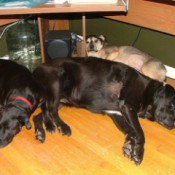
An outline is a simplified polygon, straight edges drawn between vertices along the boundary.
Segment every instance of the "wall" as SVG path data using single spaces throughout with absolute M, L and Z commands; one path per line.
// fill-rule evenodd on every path
M 7 48 L 5 39 L 5 35 L 4 34 L 0 40 L 0 57 L 1 57 L 7 54 Z M 0 35 L 2 31 L 3 31 L 4 27 L 0 27 Z
M 135 26 L 120 22 L 115 21 L 113 20 L 101 18 L 101 17 L 97 18 L 93 18 L 88 16 L 86 25 L 87 29 L 87 35 L 91 34 L 95 34 L 99 35 L 101 34 L 106 35 L 108 39 L 109 45 L 132 45 L 136 39 L 140 31 L 140 35 L 139 36 L 134 46 L 138 48 L 143 51 L 144 51 L 161 60 L 163 63 L 172 67 L 175 67 L 175 36 L 169 35 L 151 30 L 150 30 L 143 28 L 140 30 L 140 27 Z M 77 17 L 77 19 L 75 14 L 70 22 L 70 30 L 73 32 L 81 35 L 82 33 L 82 29 L 81 18 Z M 5 40 L 5 34 L 0 41 L 0 57 L 6 54 L 7 54 L 7 52 Z M 3 28 L 0 28 L 1 32 Z
M 136 26 L 108 19 L 102 18 L 93 18 L 89 17 L 87 18 L 86 27 L 86 31 L 87 35 L 91 34 L 95 34 L 98 35 L 102 34 L 107 36 L 109 45 L 118 45 L 116 46 L 125 45 L 132 45 L 138 36 L 138 38 L 134 45 L 136 47 L 143 51 L 144 51 L 161 60 L 163 63 L 172 67 L 175 67 L 175 36 L 169 35 L 151 30 L 150 30 Z M 70 28 L 72 32 L 76 33 L 81 35 L 82 33 L 81 29 L 82 23 L 81 25 L 81 20 L 77 19 L 73 20 L 71 20 L 70 24 Z M 139 33 L 140 30 L 140 35 Z

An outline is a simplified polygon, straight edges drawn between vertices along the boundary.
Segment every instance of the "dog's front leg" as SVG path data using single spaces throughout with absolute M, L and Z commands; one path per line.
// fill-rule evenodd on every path
M 61 109 L 62 105 L 59 105 L 59 107 L 58 111 L 56 110 L 55 112 L 53 109 L 53 116 L 52 114 L 54 122 L 57 127 L 58 131 L 63 135 L 70 136 L 71 134 L 71 129 L 59 116 L 59 110 Z
M 62 135 L 65 135 L 70 136 L 71 134 L 71 130 L 69 126 L 61 119 L 58 113 L 62 106 L 63 105 L 60 105 L 59 101 L 59 97 L 55 97 L 51 100 L 50 101 L 48 97 L 48 99 L 45 104 L 45 105 L 42 106 L 42 110 L 43 112 L 45 117 L 44 117 L 46 121 L 44 122 L 47 130 L 47 131 L 51 132 L 50 131 L 54 132 L 55 130 L 55 125 L 59 131 Z
M 135 133 L 133 129 L 129 123 L 127 121 L 124 116 L 120 116 L 115 114 L 111 114 L 108 116 L 110 116 L 114 123 L 117 127 L 118 129 L 124 133 L 125 137 L 125 142 L 123 148 L 123 152 L 124 156 L 128 157 L 129 159 L 134 160 L 136 164 L 138 164 L 138 160 L 137 163 L 134 159 L 134 155 L 133 157 L 135 146 L 135 137 L 136 139 Z
M 144 143 L 144 135 L 139 123 L 137 116 L 133 115 L 132 112 L 133 114 L 132 109 L 130 112 L 129 108 L 125 107 L 123 107 L 122 114 L 123 112 L 123 116 L 115 115 L 117 114 L 111 114 L 109 115 L 112 119 L 115 124 L 118 128 L 120 130 L 124 133 L 125 137 L 125 142 L 123 148 L 123 155 L 134 161 L 136 165 L 140 164 L 143 158 L 144 148 L 143 149 Z
M 52 109 L 49 107 L 52 105 L 49 105 L 49 98 L 44 102 L 46 103 L 43 103 L 41 107 L 42 111 L 42 114 L 43 122 L 45 125 L 47 131 L 51 133 L 55 132 L 55 126 L 54 122 L 52 118 Z
M 125 144 L 124 142 L 123 151 L 124 155 L 128 157 L 135 162 L 136 165 L 140 164 L 142 162 L 144 151 L 144 145 L 145 141 L 144 134 L 139 122 L 138 118 L 137 113 L 134 109 L 129 106 L 131 105 L 123 105 L 121 108 L 123 116 L 124 116 L 127 123 L 130 129 L 129 133 L 127 128 L 126 130 L 125 128 L 126 135 Z M 126 123 L 125 125 L 127 126 Z
M 39 115 L 34 116 L 33 120 L 34 124 L 35 132 L 35 136 L 36 140 L 37 140 L 42 143 L 45 141 L 45 133 L 42 123 L 43 125 L 43 118 L 42 113 L 37 114 Z

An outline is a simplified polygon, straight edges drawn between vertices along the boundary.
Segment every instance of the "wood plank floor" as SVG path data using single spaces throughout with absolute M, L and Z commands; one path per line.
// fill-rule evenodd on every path
M 94 114 L 86 110 L 66 107 L 59 112 L 64 121 L 68 123 L 72 130 L 72 135 L 68 137 L 61 136 L 58 132 L 51 134 L 47 133 L 46 140 L 44 144 L 37 142 L 34 137 L 34 128 L 27 130 L 23 128 L 22 132 L 16 136 L 11 144 L 4 148 L 0 149 L 0 175 L 175 175 L 175 130 L 169 131 L 156 123 L 148 121 L 149 120 L 140 119 L 146 138 L 144 159 L 141 165 L 137 166 L 122 155 L 122 147 L 124 140 L 124 136 L 115 126 L 108 116 Z M 40 111 L 38 109 L 35 114 Z M 175 83 L 172 80 L 171 83 Z

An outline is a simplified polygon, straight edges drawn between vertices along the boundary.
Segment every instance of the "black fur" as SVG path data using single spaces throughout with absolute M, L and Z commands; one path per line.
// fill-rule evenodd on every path
M 20 132 L 22 126 L 25 125 L 27 129 L 31 129 L 31 125 L 29 121 L 29 118 L 32 113 L 36 108 L 39 103 L 41 95 L 38 93 L 39 89 L 37 82 L 35 82 L 31 73 L 28 69 L 12 61 L 0 59 L 0 147 L 3 147 L 10 143 L 16 134 Z M 12 99 L 17 97 L 23 98 L 26 99 L 30 104 L 31 102 L 31 108 L 30 110 L 30 105 L 28 105 L 25 101 L 17 99 Z
M 126 65 L 119 63 L 90 57 L 88 58 L 72 58 L 56 59 L 44 64 L 40 66 L 34 71 L 34 75 L 37 80 L 42 86 L 46 100 L 42 107 L 42 113 L 34 118 L 35 126 L 36 138 L 42 142 L 45 140 L 45 133 L 42 124 L 42 117 L 47 130 L 51 132 L 55 131 L 55 126 L 64 135 L 70 135 L 71 131 L 70 127 L 62 121 L 58 114 L 58 109 L 65 105 L 71 105 L 77 107 L 82 107 L 94 112 L 102 114 L 107 113 L 112 119 L 115 124 L 125 135 L 126 139 L 123 148 L 123 154 L 133 161 L 137 164 L 140 164 L 143 158 L 145 137 L 138 119 L 138 116 L 146 115 L 150 120 L 155 121 L 170 129 L 175 127 L 175 89 L 169 85 L 162 86 L 164 85 L 157 81 L 151 79 L 143 75 Z M 122 112 L 122 116 L 114 113 L 109 113 L 109 110 Z

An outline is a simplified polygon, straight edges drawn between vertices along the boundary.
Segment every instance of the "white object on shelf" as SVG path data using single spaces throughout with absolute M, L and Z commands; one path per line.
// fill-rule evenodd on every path
M 68 2 L 68 0 L 50 0 L 45 4 L 65 4 L 63 3 Z
M 119 1 L 117 0 L 69 0 L 68 2 L 71 4 L 115 4 Z

